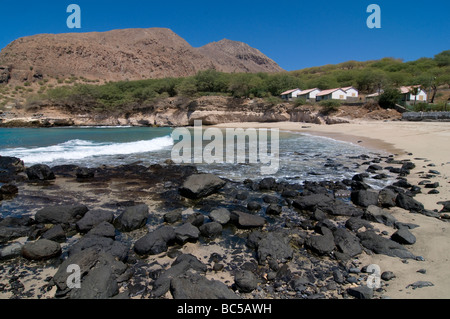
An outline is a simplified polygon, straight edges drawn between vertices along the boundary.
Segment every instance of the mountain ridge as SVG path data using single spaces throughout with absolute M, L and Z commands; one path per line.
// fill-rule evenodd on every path
M 0 65 L 9 71 L 9 79 L 17 81 L 32 81 L 46 76 L 62 78 L 73 76 L 110 81 L 127 80 L 135 80 L 147 78 L 184 77 L 193 75 L 202 70 L 213 69 L 223 72 L 247 72 L 251 73 L 264 72 L 280 72 L 284 71 L 279 65 L 259 51 L 242 42 L 223 40 L 211 43 L 199 48 L 194 48 L 185 40 L 168 28 L 150 28 L 148 29 L 120 29 L 103 32 L 54 34 L 41 34 L 19 38 L 6 46 L 0 53 Z

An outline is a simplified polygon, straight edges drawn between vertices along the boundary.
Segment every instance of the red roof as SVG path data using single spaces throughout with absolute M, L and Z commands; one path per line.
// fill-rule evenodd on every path
M 342 90 L 341 88 L 337 88 L 333 89 L 325 90 L 321 92 L 318 94 L 316 95 L 319 96 L 323 96 L 328 95 L 335 92 L 335 91 Z
M 292 93 L 298 90 L 298 91 L 302 91 L 298 88 L 296 89 L 291 90 L 281 93 L 281 95 L 287 95 Z
M 316 90 L 317 90 L 321 91 L 319 89 L 315 88 L 314 89 L 310 89 L 302 91 L 301 91 L 300 95 L 305 95 L 310 93 Z
M 402 94 L 405 94 L 410 93 L 411 89 L 416 88 L 420 88 L 420 85 L 415 85 L 413 86 L 404 86 L 400 87 L 400 90 Z

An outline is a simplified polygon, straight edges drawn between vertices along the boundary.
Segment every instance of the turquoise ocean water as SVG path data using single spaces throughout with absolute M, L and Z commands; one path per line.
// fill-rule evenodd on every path
M 96 167 L 102 165 L 117 165 L 137 163 L 144 165 L 149 165 L 163 162 L 171 157 L 172 147 L 179 141 L 174 141 L 171 136 L 173 129 L 167 128 L 116 127 L 96 127 L 92 128 L 40 128 L 36 129 L 22 128 L 16 128 L 12 129 L 0 128 L 0 155 L 17 157 L 22 159 L 27 167 L 36 164 L 45 164 L 52 166 L 67 164 L 73 164 L 86 167 Z M 359 146 L 326 138 L 290 132 L 280 132 L 280 140 L 279 144 L 280 160 L 279 170 L 271 176 L 279 180 L 295 181 L 338 180 L 351 177 L 362 171 L 354 157 L 364 154 L 370 155 L 370 151 Z M 247 178 L 256 179 L 268 176 L 261 176 L 261 164 L 240 164 L 216 163 L 197 165 L 200 171 L 211 172 L 226 178 L 241 181 Z M 381 187 L 386 182 L 372 181 Z

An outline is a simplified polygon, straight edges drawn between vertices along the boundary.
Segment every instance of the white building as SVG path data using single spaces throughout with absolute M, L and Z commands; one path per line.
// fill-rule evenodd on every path
M 400 87 L 400 91 L 402 95 L 402 101 L 407 102 L 416 102 L 414 101 L 421 102 L 427 102 L 428 98 L 428 96 L 426 92 L 418 85 L 414 86 L 404 86 Z M 412 92 L 411 92 L 414 88 L 418 88 L 418 94 L 416 95 L 412 94 Z
M 345 92 L 346 92 L 347 96 L 347 98 L 358 98 L 359 96 L 359 91 L 354 88 L 355 87 L 349 86 L 351 87 L 346 87 L 341 89 Z
M 301 89 L 297 88 L 292 90 L 291 90 L 281 93 L 281 98 L 285 100 L 290 101 L 297 98 L 297 97 L 302 91 Z
M 339 88 L 334 88 L 336 89 L 331 89 L 322 91 L 316 95 L 316 99 L 317 101 L 328 100 L 346 100 L 347 98 L 347 93 L 341 89 Z
M 301 99 L 310 100 L 315 100 L 318 93 L 319 94 L 321 91 L 322 90 L 315 88 L 311 89 L 310 89 L 302 91 L 297 96 L 297 98 Z

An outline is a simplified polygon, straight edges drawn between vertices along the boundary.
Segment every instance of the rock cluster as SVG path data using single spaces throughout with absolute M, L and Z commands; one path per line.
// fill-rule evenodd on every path
M 150 208 L 147 204 L 136 202 L 124 202 L 119 209 L 106 209 L 79 202 L 45 206 L 29 217 L 6 217 L 0 220 L 0 258 L 6 263 L 23 258 L 32 263 L 61 260 L 56 273 L 48 282 L 48 288 L 57 286 L 56 298 L 90 299 L 125 298 L 140 295 L 147 298 L 164 298 L 169 294 L 174 298 L 301 298 L 335 298 L 339 297 L 372 298 L 379 292 L 367 287 L 365 283 L 369 275 L 364 266 L 357 263 L 358 256 L 365 253 L 387 255 L 405 260 L 422 258 L 411 253 L 407 248 L 415 243 L 414 229 L 417 225 L 400 223 L 388 208 L 395 207 L 437 218 L 450 210 L 449 202 L 443 202 L 443 212 L 428 211 L 413 197 L 418 190 L 404 179 L 413 167 L 411 162 L 405 161 L 395 163 L 393 157 L 383 158 L 390 165 L 399 165 L 400 169 L 388 168 L 391 172 L 398 171 L 400 181 L 379 191 L 365 183 L 370 174 L 357 174 L 352 180 L 313 182 L 291 184 L 271 178 L 249 180 L 239 183 L 223 179 L 211 174 L 200 174 L 192 166 L 156 165 L 151 167 L 133 166 L 97 169 L 85 179 L 79 167 L 60 167 L 50 168 L 39 165 L 27 170 L 19 159 L 0 158 L 2 177 L 10 183 L 19 185 L 18 194 L 26 173 L 30 185 L 49 182 L 56 178 L 70 178 L 79 183 L 105 182 L 125 178 L 151 182 L 161 208 Z M 217 245 L 225 250 L 206 257 L 183 252 L 184 246 L 193 244 L 201 246 Z M 81 289 L 68 286 L 69 268 L 73 264 L 80 268 Z M 212 280 L 205 275 L 219 274 L 226 271 L 232 275 L 232 281 Z M 393 229 L 390 236 L 376 230 L 378 223 Z M 375 158 L 369 169 L 378 174 L 381 158 Z M 395 275 L 386 270 L 381 277 L 384 282 L 395 279 Z M 416 289 L 430 284 L 420 283 L 410 286 Z M 28 237 L 25 245 L 14 240 Z M 17 195 L 17 191 L 11 187 L 5 187 L 9 192 Z

